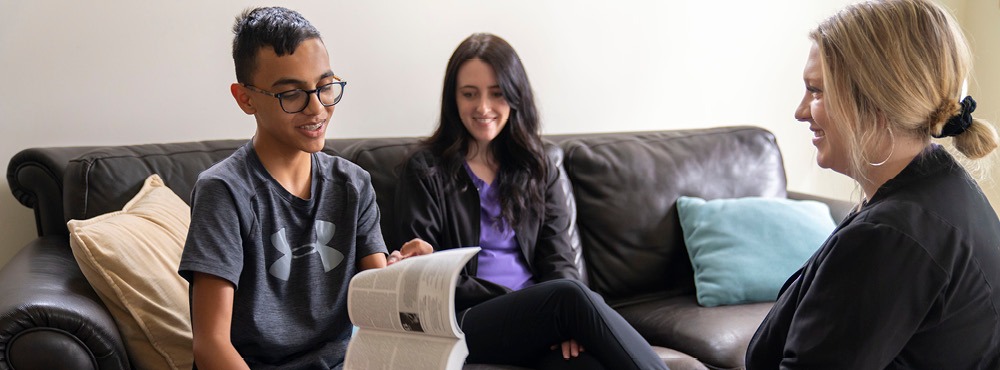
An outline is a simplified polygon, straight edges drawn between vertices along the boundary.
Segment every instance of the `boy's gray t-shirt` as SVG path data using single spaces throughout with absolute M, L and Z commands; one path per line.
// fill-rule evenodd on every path
M 379 214 L 369 174 L 349 161 L 320 152 L 312 155 L 312 185 L 310 199 L 304 200 L 289 193 L 269 175 L 256 155 L 251 142 L 238 149 L 234 154 L 203 172 L 199 177 L 192 194 L 192 219 L 178 272 L 191 283 L 194 272 L 208 273 L 227 280 L 235 285 L 231 334 L 232 343 L 252 368 L 336 368 L 341 365 L 352 328 L 347 312 L 347 293 L 349 281 L 357 271 L 357 261 L 368 254 L 387 253 L 379 225 Z

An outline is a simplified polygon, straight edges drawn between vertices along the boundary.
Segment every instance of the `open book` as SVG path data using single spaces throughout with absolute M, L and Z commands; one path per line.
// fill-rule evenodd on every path
M 364 270 L 350 280 L 348 295 L 348 313 L 353 324 L 359 328 L 349 344 L 345 361 L 345 369 L 461 369 L 468 354 L 463 334 L 456 321 L 454 305 L 456 284 L 462 267 L 479 251 L 480 247 L 468 247 L 447 250 L 405 259 L 385 268 Z

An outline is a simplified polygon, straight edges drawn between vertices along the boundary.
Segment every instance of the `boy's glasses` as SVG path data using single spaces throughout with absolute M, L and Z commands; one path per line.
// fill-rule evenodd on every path
M 312 90 L 295 89 L 277 93 L 273 93 L 248 84 L 241 84 L 248 89 L 263 94 L 277 98 L 281 107 L 284 112 L 292 114 L 302 112 L 309 104 L 311 94 L 316 94 L 321 104 L 325 107 L 333 106 L 341 100 L 347 81 L 341 81 L 338 77 L 334 76 L 338 81 L 320 86 Z

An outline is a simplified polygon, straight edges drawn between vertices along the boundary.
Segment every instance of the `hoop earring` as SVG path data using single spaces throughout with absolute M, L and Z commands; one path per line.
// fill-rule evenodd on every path
M 876 163 L 868 162 L 869 165 L 875 167 L 879 167 L 885 164 L 890 159 L 894 152 L 894 136 L 891 130 L 891 127 L 887 126 L 890 136 L 891 147 L 890 148 L 890 152 L 886 158 L 882 161 Z

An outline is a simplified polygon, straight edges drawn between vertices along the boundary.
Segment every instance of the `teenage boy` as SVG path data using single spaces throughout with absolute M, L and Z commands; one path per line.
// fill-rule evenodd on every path
M 328 53 L 318 31 L 296 11 L 278 7 L 249 9 L 235 20 L 233 50 L 237 81 L 229 88 L 241 110 L 257 119 L 256 133 L 247 144 L 200 175 L 192 194 L 192 219 L 178 273 L 190 282 L 194 357 L 198 369 L 233 368 L 340 368 L 352 328 L 346 310 L 348 282 L 360 270 L 386 266 L 386 251 L 379 225 L 379 215 L 369 174 L 349 161 L 322 153 L 327 126 L 347 83 L 331 71 Z M 394 252 L 393 259 L 431 252 L 430 246 L 417 239 L 403 246 L 403 255 Z

